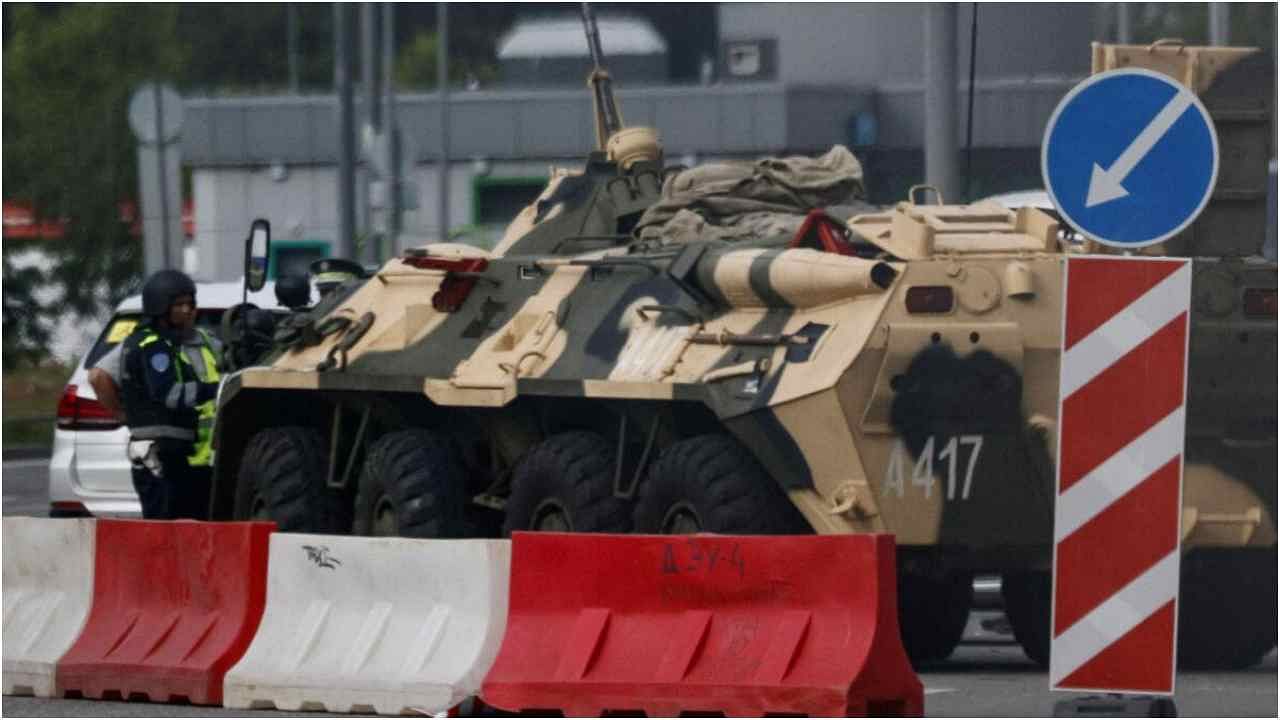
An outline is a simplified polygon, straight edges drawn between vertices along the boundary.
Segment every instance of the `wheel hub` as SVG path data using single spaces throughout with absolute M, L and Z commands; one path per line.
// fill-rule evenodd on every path
M 533 513 L 532 524 L 532 529 L 536 531 L 549 532 L 572 532 L 572 523 L 568 511 L 558 500 L 548 499 L 540 503 Z
M 270 521 L 272 518 L 265 502 L 260 496 L 255 495 L 251 507 L 250 519 L 257 521 Z
M 395 537 L 399 535 L 398 521 L 395 509 L 390 500 L 384 496 L 376 504 L 373 516 L 372 533 L 374 537 Z
M 682 502 L 675 505 L 665 514 L 661 528 L 662 534 L 681 535 L 698 533 L 703 530 L 702 523 L 695 509 L 687 503 Z

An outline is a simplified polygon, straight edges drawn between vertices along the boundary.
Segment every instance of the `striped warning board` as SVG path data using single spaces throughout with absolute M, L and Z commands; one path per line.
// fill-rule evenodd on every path
M 1053 690 L 1173 694 L 1174 687 L 1175 624 L 1179 574 L 1181 485 L 1185 423 L 1185 395 L 1191 262 L 1183 259 L 1155 258 L 1080 257 L 1067 260 L 1061 373 L 1050 682 Z

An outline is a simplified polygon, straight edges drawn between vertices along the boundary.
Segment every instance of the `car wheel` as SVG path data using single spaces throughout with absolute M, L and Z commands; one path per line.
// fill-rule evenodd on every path
M 507 503 L 503 531 L 505 536 L 516 530 L 625 533 L 631 530 L 630 503 L 613 496 L 615 457 L 613 446 L 596 433 L 572 431 L 555 435 L 534 446 L 521 458 L 513 473 L 512 492 Z
M 288 532 L 345 533 L 351 530 L 351 505 L 347 493 L 326 486 L 328 447 L 316 430 L 303 427 L 267 428 L 254 435 L 246 447 L 240 466 L 236 493 L 235 516 L 239 520 L 266 519 L 275 521 L 280 531 Z
M 777 483 L 735 439 L 727 435 L 709 434 L 680 441 L 667 448 L 654 463 L 640 489 L 635 511 L 635 526 L 640 533 L 685 534 L 704 532 L 750 534 L 807 534 L 813 531 Z
M 355 532 L 360 535 L 429 538 L 446 538 L 463 537 L 466 533 L 465 516 L 465 476 L 456 455 L 447 441 L 428 431 L 411 429 L 391 433 L 382 437 L 373 445 L 361 474 L 356 502 Z

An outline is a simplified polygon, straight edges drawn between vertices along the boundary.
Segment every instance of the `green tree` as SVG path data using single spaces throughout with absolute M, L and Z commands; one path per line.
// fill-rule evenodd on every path
M 47 280 L 38 267 L 17 267 L 13 261 L 11 243 L 7 243 L 3 257 L 3 368 L 8 371 L 23 365 L 39 364 L 48 358 L 47 347 L 50 337 L 50 332 L 47 323 L 52 311 L 36 300 L 36 289 Z
M 406 46 L 397 50 L 396 80 L 398 91 L 436 87 L 437 82 L 438 33 L 425 31 L 417 33 Z M 456 57 L 451 53 L 449 68 L 450 85 L 475 81 L 483 86 L 491 84 L 498 76 L 496 63 L 479 62 L 466 56 Z
M 174 81 L 185 62 L 185 53 L 176 33 L 178 10 L 174 5 L 74 4 L 49 10 L 24 4 L 11 9 L 3 53 L 3 175 L 6 199 L 29 203 L 41 217 L 64 220 L 67 232 L 63 240 L 46 244 L 57 257 L 50 279 L 63 289 L 60 308 L 82 315 L 97 314 L 103 302 L 115 302 L 136 287 L 141 269 L 141 243 L 121 221 L 119 202 L 137 198 L 136 146 L 126 119 L 129 96 L 142 81 Z

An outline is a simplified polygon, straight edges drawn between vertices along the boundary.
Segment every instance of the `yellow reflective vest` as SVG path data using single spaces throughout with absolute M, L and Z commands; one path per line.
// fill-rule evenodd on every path
M 216 407 L 216 400 L 209 400 L 196 407 L 198 421 L 192 454 L 187 457 L 190 466 L 209 466 L 212 462 L 212 436 Z M 211 338 L 204 330 L 197 328 L 196 331 L 201 339 L 199 348 L 204 368 L 203 374 L 197 372 L 184 348 L 176 353 L 178 360 L 175 366 L 178 382 L 183 382 L 184 368 L 202 382 L 215 383 L 220 379 L 217 358 L 213 351 Z M 140 348 L 157 341 L 166 342 L 160 335 L 150 332 L 139 344 Z
M 192 454 L 187 458 L 190 466 L 209 466 L 212 462 L 212 437 L 216 407 L 216 398 L 197 406 L 198 418 L 197 435 Z M 215 383 L 220 379 L 217 359 L 212 349 L 212 341 L 205 331 L 197 329 L 202 339 L 200 350 L 205 371 L 204 375 L 198 377 L 201 381 Z M 184 353 L 182 358 L 189 363 Z

